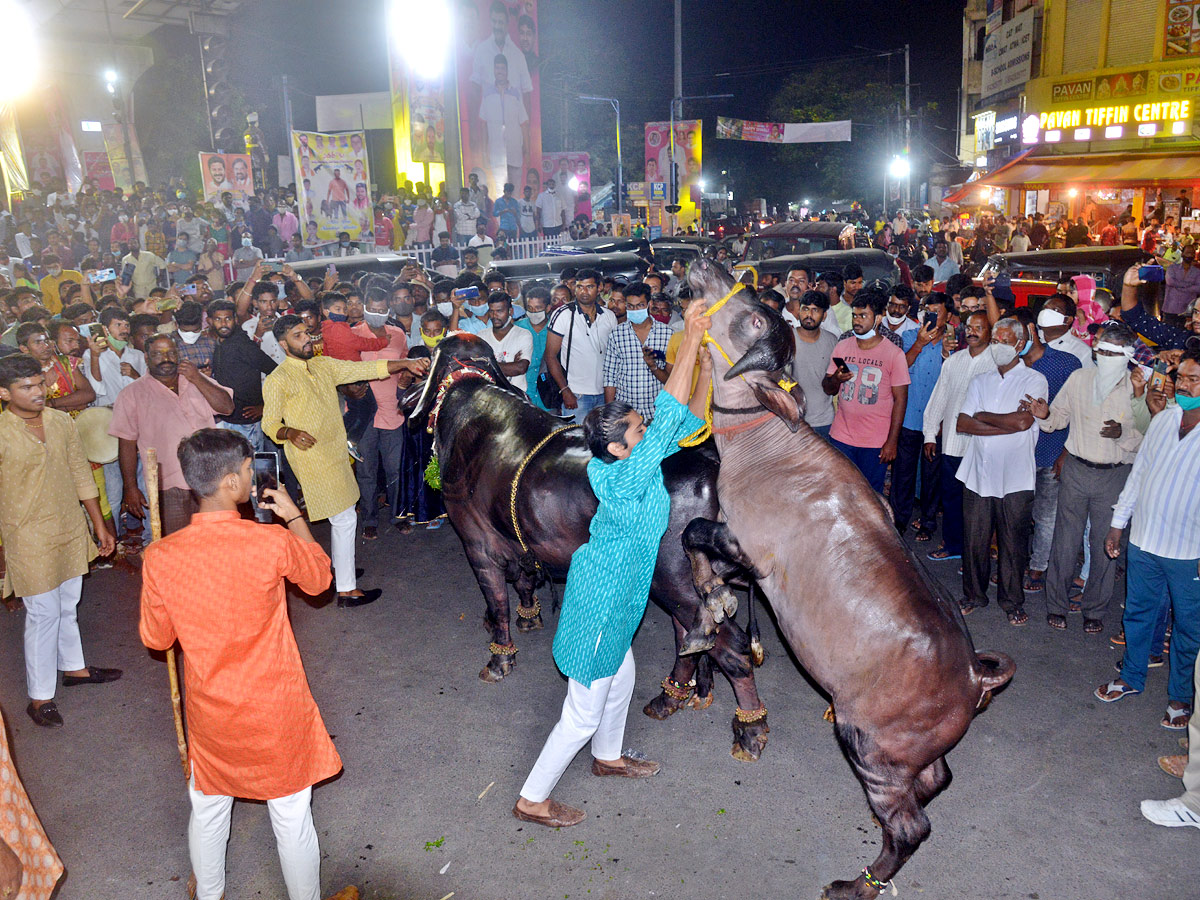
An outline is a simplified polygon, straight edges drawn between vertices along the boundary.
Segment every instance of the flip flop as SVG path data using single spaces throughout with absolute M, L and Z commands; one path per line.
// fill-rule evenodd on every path
M 1028 614 L 1023 610 L 1014 610 L 1006 613 L 1009 624 L 1015 627 L 1025 626 L 1028 622 Z
M 1104 629 L 1103 622 L 1098 619 L 1085 618 L 1084 620 L 1083 631 L 1088 634 L 1097 634 L 1102 633 Z
M 1163 756 L 1158 758 L 1158 765 L 1163 772 L 1176 778 L 1182 778 L 1188 761 L 1188 757 L 1185 753 L 1184 755 L 1177 755 Z
M 926 555 L 928 559 L 934 561 L 941 561 L 962 559 L 961 553 L 957 554 L 948 553 L 944 545 Z
M 971 601 L 964 600 L 959 603 L 960 612 L 963 616 L 967 616 L 976 610 L 984 608 L 987 604 L 985 603 L 978 603 Z
M 1067 620 L 1065 616 L 1054 614 L 1048 614 L 1046 618 L 1048 626 L 1057 630 L 1067 630 Z
M 917 542 L 927 542 L 931 540 L 933 532 L 927 529 L 918 528 L 914 536 L 914 540 Z
M 1096 689 L 1093 693 L 1096 698 L 1105 703 L 1113 703 L 1129 695 L 1138 694 L 1141 692 L 1118 680 L 1114 680 Z
M 1180 709 L 1168 706 L 1163 718 L 1160 723 L 1161 727 L 1170 730 L 1183 730 L 1187 728 L 1190 720 L 1191 710 L 1187 708 Z
M 1028 572 L 1024 575 L 1022 586 L 1024 591 L 1029 592 L 1041 592 L 1044 588 L 1044 575 L 1035 576 Z

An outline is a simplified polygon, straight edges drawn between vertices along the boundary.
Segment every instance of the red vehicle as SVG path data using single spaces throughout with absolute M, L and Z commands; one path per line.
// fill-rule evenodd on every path
M 1150 257 L 1135 247 L 1110 247 L 1106 246 L 1034 251 L 992 255 L 974 281 L 975 285 L 982 286 L 984 278 L 1006 270 L 1012 279 L 1011 285 L 1018 306 L 1036 305 L 1054 293 L 1059 278 L 1082 274 L 1094 277 L 1098 287 L 1108 288 L 1119 299 L 1124 273 L 1129 267 L 1142 264 Z

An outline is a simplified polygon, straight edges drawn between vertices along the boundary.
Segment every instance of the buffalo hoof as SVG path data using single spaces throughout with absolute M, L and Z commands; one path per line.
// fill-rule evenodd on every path
M 688 709 L 700 711 L 706 709 L 712 705 L 715 696 L 711 692 L 704 696 L 697 694 L 693 694 L 685 704 Z
M 731 754 L 737 760 L 747 762 L 754 762 L 758 761 L 767 743 L 769 730 L 766 716 L 752 723 L 745 723 L 740 721 L 735 717 L 733 724 L 734 742 L 732 747 Z
M 720 622 L 726 617 L 733 617 L 738 610 L 738 597 L 726 584 L 721 584 L 706 595 L 704 599 L 705 604 L 712 613 L 716 621 Z
M 686 634 L 679 647 L 678 654 L 682 656 L 691 655 L 706 652 L 713 649 L 716 643 L 716 633 L 705 633 L 700 626 Z
M 821 895 L 821 900 L 874 900 L 879 896 L 879 892 L 867 886 L 861 877 L 853 881 L 836 881 L 825 887 Z
M 503 656 L 493 655 L 479 674 L 479 679 L 487 683 L 497 683 L 511 673 L 515 662 L 512 656 Z
M 648 703 L 643 709 L 644 714 L 656 720 L 665 720 L 683 707 L 687 701 L 683 701 L 667 696 L 665 692 L 661 693 Z
M 516 630 L 520 633 L 525 633 L 545 628 L 540 613 L 532 617 L 528 618 L 519 615 L 516 624 Z

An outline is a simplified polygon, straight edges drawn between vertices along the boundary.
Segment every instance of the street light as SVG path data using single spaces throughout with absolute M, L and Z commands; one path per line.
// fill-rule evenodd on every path
M 431 166 L 443 165 L 443 178 L 452 197 L 462 186 L 462 155 L 458 100 L 458 72 L 452 61 L 455 25 L 453 12 L 449 0 L 389 0 L 385 14 L 391 66 L 395 70 L 392 91 L 406 90 L 405 86 L 410 80 L 426 81 L 443 96 L 444 162 L 415 162 L 410 141 L 398 134 L 394 150 L 397 171 L 409 174 L 419 165 L 421 174 L 417 177 L 432 186 Z
M 698 179 L 698 185 L 700 189 L 701 193 L 705 193 L 707 190 L 707 182 L 703 179 Z
M 413 73 L 422 78 L 429 79 L 440 78 L 445 72 L 453 30 L 452 14 L 447 0 L 392 0 L 389 9 L 389 30 L 397 49 Z
M 621 148 L 620 103 L 617 98 L 583 95 L 578 99 L 588 102 L 607 102 L 614 108 L 616 119 L 616 144 L 617 162 L 616 195 L 616 209 L 618 213 L 623 213 L 623 201 L 622 197 L 623 175 Z
M 115 70 L 110 68 L 104 72 L 104 78 L 106 85 L 106 90 L 110 95 L 114 95 L 116 91 L 116 84 L 118 76 Z
M 891 162 L 889 169 L 890 174 L 893 179 L 898 180 L 904 179 L 909 176 L 911 169 L 908 159 L 904 157 L 895 157 Z
M 27 12 L 14 0 L 0 0 L 0 32 L 6 36 L 5 52 L 0 57 L 0 96 L 4 99 L 14 99 L 32 88 L 38 76 L 38 52 L 33 22 Z

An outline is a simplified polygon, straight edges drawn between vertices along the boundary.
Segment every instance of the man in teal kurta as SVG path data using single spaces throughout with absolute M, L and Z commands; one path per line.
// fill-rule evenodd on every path
M 704 354 L 696 391 L 686 407 L 697 353 L 708 324 L 703 304 L 690 304 L 677 364 L 658 397 L 653 422 L 647 429 L 641 416 L 628 404 L 613 402 L 590 411 L 583 425 L 593 456 L 586 473 L 600 504 L 590 526 L 590 538 L 572 557 L 553 653 L 558 668 L 568 677 L 568 692 L 561 714 L 525 784 L 513 812 L 518 819 L 556 827 L 578 824 L 585 814 L 549 798 L 555 785 L 582 745 L 592 740 L 593 774 L 645 778 L 658 772 L 659 764 L 622 755 L 624 727 L 636 677 L 631 641 L 644 614 L 661 538 L 667 528 L 670 506 L 661 471 L 662 460 L 679 449 L 678 442 L 704 425 L 696 413 L 703 409 L 712 370 L 708 354 Z

